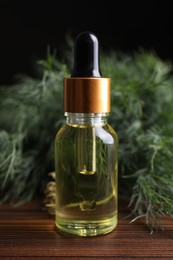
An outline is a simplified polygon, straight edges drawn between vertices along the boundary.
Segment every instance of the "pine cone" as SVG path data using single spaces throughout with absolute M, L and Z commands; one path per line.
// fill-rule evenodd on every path
M 45 195 L 43 203 L 44 205 L 43 210 L 45 210 L 51 215 L 55 215 L 55 199 L 56 195 L 55 176 L 55 172 L 51 172 L 47 175 L 51 176 L 52 180 L 48 182 L 45 188 L 44 193 Z

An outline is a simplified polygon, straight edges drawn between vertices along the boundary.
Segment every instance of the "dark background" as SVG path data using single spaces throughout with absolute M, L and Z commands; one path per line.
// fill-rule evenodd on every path
M 70 34 L 72 38 L 75 38 L 79 32 L 86 30 L 91 31 L 97 35 L 102 49 L 106 51 L 111 49 L 124 51 L 130 53 L 135 51 L 142 47 L 144 49 L 155 51 L 162 60 L 173 60 L 173 28 L 173 12 L 171 6 L 171 1 L 148 1 L 132 1 L 111 1 L 107 0 L 99 1 L 66 1 L 62 0 L 50 1 L 35 1 L 0 0 L 0 85 L 14 84 L 14 76 L 18 73 L 25 73 L 32 76 L 34 75 L 34 62 L 46 56 L 48 45 L 52 51 L 56 48 L 58 57 L 62 56 L 63 50 L 66 43 L 66 35 Z

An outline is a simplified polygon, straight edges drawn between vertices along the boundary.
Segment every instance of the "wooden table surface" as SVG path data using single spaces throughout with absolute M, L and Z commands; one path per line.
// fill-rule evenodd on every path
M 43 259 L 59 259 L 64 260 L 77 259 L 90 259 L 94 260 L 103 259 L 162 259 L 173 259 L 173 219 L 167 218 L 164 219 L 164 224 L 165 230 L 154 232 L 151 236 L 145 224 L 140 220 L 139 220 L 129 225 L 129 219 L 124 219 L 127 214 L 127 208 L 122 208 L 119 213 L 119 220 L 117 228 L 112 232 L 103 236 L 87 238 L 78 237 L 62 234 L 56 230 L 54 222 L 54 216 L 50 216 L 47 212 L 42 211 L 42 207 L 40 201 L 38 200 L 15 209 L 7 205 L 0 206 L 0 259 L 4 260 L 9 259 L 32 259 L 36 260 Z

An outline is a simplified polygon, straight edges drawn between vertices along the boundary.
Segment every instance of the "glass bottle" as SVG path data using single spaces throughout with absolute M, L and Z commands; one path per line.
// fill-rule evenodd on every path
M 96 36 L 88 32 L 83 32 L 76 38 L 75 62 L 72 77 L 64 79 L 64 107 L 66 119 L 63 126 L 58 132 L 55 139 L 55 159 L 56 181 L 56 226 L 61 230 L 75 235 L 84 236 L 95 236 L 105 234 L 113 231 L 117 224 L 117 218 L 118 210 L 117 197 L 118 181 L 117 177 L 118 173 L 118 138 L 116 132 L 107 122 L 110 110 L 110 79 L 101 77 L 98 64 L 98 42 Z M 79 56 L 84 58 L 79 62 Z

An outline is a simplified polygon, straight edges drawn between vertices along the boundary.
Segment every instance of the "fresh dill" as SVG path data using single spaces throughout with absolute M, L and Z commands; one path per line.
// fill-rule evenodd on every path
M 135 219 L 144 217 L 147 225 L 152 229 L 161 227 L 161 215 L 168 215 L 173 217 L 173 133 L 173 77 L 172 73 L 173 67 L 170 62 L 163 61 L 154 53 L 141 50 L 131 55 L 112 51 L 108 54 L 102 52 L 101 67 L 103 75 L 112 79 L 110 124 L 117 130 L 119 138 L 119 197 L 128 201 L 131 208 L 131 212 Z M 69 76 L 71 64 L 57 60 L 55 56 L 48 53 L 47 59 L 38 62 L 37 66 L 40 73 L 38 78 L 32 78 L 25 75 L 21 75 L 15 86 L 1 86 L 0 91 L 0 188 L 0 198 L 1 202 L 9 201 L 17 203 L 24 203 L 33 199 L 36 195 L 43 196 L 47 181 L 48 172 L 54 171 L 54 141 L 55 135 L 63 120 L 63 78 Z M 68 54 L 65 61 L 71 60 Z

